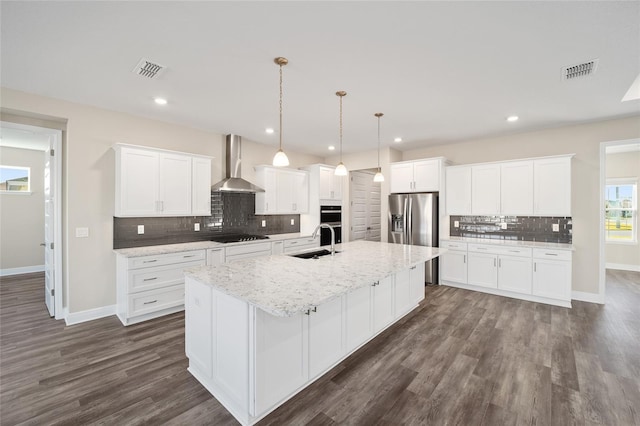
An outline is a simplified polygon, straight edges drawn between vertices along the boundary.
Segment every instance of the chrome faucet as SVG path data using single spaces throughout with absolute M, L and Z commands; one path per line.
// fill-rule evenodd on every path
M 335 256 L 335 233 L 334 229 L 331 225 L 324 223 L 320 223 L 315 229 L 313 232 L 312 237 L 314 240 L 317 236 L 318 232 L 321 228 L 326 228 L 330 229 L 331 235 L 331 256 Z

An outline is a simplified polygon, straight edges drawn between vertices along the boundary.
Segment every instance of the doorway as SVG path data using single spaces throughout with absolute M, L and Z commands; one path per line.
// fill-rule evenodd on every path
M 39 250 L 39 246 L 44 248 L 44 259 L 42 260 L 44 272 L 44 301 L 50 316 L 60 319 L 64 318 L 63 306 L 62 275 L 62 186 L 61 182 L 62 168 L 62 134 L 60 130 L 1 121 L 0 126 L 1 137 L 0 146 L 18 151 L 19 158 L 19 152 L 36 151 L 41 151 L 42 183 L 42 192 L 33 196 L 42 196 L 44 200 L 44 207 L 41 213 L 44 217 L 43 224 L 43 232 L 39 241 L 31 241 L 32 250 Z M 32 195 L 28 183 L 21 189 L 14 185 L 10 191 L 8 183 L 5 188 L 9 194 L 3 194 L 4 197 L 28 197 Z M 29 182 L 30 171 L 25 171 L 26 178 L 21 176 L 18 180 Z M 22 194 L 14 194 L 13 190 L 18 190 Z M 13 241 L 20 236 L 10 237 Z M 3 239 L 8 238 L 3 231 Z M 12 166 L 3 164 L 8 168 Z
M 350 172 L 350 237 L 349 241 L 364 240 L 381 242 L 381 183 L 372 181 L 376 170 L 358 170 Z

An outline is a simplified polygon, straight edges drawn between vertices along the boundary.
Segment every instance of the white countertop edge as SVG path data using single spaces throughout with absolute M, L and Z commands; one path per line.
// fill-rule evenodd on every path
M 440 237 L 440 241 L 447 241 L 462 242 L 476 244 L 488 244 L 510 246 L 551 249 L 575 251 L 575 247 L 571 244 L 564 243 L 544 242 L 533 241 L 513 240 L 494 239 L 486 238 L 458 237 L 456 236 Z

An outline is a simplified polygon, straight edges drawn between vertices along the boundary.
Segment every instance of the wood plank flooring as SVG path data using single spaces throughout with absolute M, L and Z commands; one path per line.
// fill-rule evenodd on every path
M 575 301 L 571 310 L 446 287 L 426 287 L 426 300 L 411 314 L 263 420 L 260 425 L 522 425 L 640 425 L 640 272 L 607 271 L 607 304 L 603 306 Z M 188 373 L 184 349 L 184 314 L 176 314 L 126 328 L 114 317 L 66 327 L 63 322 L 49 318 L 43 300 L 43 274 L 1 278 L 0 292 L 0 425 L 30 424 L 64 425 L 81 424 L 124 425 L 151 424 L 190 425 L 236 425 L 235 419 Z

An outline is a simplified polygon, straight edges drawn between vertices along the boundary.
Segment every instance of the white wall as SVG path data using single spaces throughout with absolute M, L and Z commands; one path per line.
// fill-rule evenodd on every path
M 631 139 L 640 137 L 640 117 L 636 116 L 624 119 L 610 120 L 498 137 L 480 139 L 445 145 L 431 146 L 404 152 L 403 159 L 408 160 L 431 157 L 444 156 L 456 164 L 465 164 L 574 153 L 576 154 L 572 162 L 572 197 L 573 243 L 575 250 L 573 258 L 573 290 L 590 293 L 598 293 L 599 261 L 599 171 L 599 150 L 601 142 Z
M 39 115 L 67 120 L 67 126 L 63 151 L 63 184 L 66 197 L 63 207 L 63 240 L 66 260 L 64 278 L 67 295 L 65 303 L 69 314 L 116 304 L 115 256 L 112 250 L 113 240 L 114 189 L 115 179 L 114 173 L 115 157 L 111 147 L 116 143 L 126 143 L 213 156 L 212 184 L 224 177 L 225 148 L 223 135 L 93 107 L 8 89 L 1 88 L 2 107 L 28 116 Z M 276 148 L 245 141 L 243 145 L 243 174 L 251 180 L 253 173 L 253 165 L 271 163 Z M 307 162 L 320 162 L 321 158 L 287 151 L 293 165 L 302 165 Z M 89 227 L 90 238 L 75 238 L 75 227 Z M 3 119 L 11 122 L 9 114 L 3 114 Z
M 640 181 L 640 151 L 623 153 L 607 154 L 606 163 L 606 178 L 634 178 Z M 606 261 L 607 265 L 616 265 L 619 267 L 624 264 L 625 269 L 640 270 L 640 245 L 637 241 L 635 244 L 613 244 L 609 243 L 605 245 Z
M 5 273 L 11 273 L 10 269 L 35 270 L 44 265 L 44 249 L 40 245 L 44 240 L 44 169 L 45 155 L 43 151 L 4 147 L 0 147 L 0 165 L 30 167 L 30 181 L 31 195 L 0 193 L 0 269 Z

